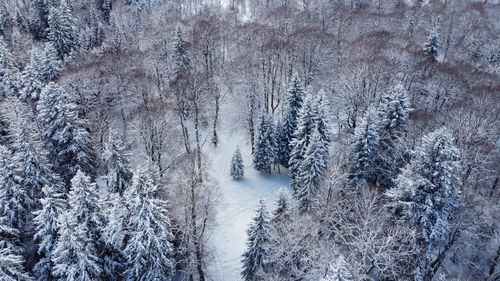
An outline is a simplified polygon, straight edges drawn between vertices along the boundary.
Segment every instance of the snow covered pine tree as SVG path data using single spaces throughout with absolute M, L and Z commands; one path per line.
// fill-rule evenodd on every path
M 270 239 L 268 226 L 269 220 L 264 198 L 261 196 L 259 199 L 256 215 L 253 219 L 252 223 L 247 231 L 248 237 L 247 245 L 248 247 L 243 256 L 243 266 L 242 277 L 247 281 L 253 281 L 262 280 L 261 274 L 266 270 L 266 258 L 269 253 L 270 243 Z
M 235 180 L 239 180 L 243 178 L 244 174 L 244 167 L 242 158 L 241 153 L 239 148 L 238 146 L 234 153 L 231 162 L 231 167 L 230 174 Z
M 253 161 L 255 169 L 262 173 L 271 173 L 271 167 L 274 163 L 274 160 L 276 156 L 275 146 L 275 142 L 274 125 L 271 117 L 266 114 L 262 109 L 258 121 L 257 134 L 256 139 L 254 145 L 254 154 Z

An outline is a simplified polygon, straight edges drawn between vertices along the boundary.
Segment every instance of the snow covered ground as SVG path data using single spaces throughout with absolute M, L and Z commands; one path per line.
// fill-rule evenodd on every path
M 281 186 L 289 186 L 289 177 L 286 171 L 279 174 L 276 170 L 270 175 L 262 175 L 252 167 L 251 148 L 247 141 L 244 130 L 231 130 L 229 122 L 221 122 L 220 142 L 218 148 L 210 147 L 205 150 L 210 155 L 212 166 L 211 175 L 219 181 L 221 197 L 217 208 L 216 220 L 217 224 L 210 238 L 210 244 L 214 250 L 212 263 L 209 268 L 209 280 L 220 281 L 234 281 L 241 280 L 240 274 L 241 270 L 241 256 L 246 248 L 246 241 L 247 237 L 246 230 L 254 214 L 259 196 L 263 195 L 267 200 L 269 212 L 275 207 L 275 200 L 277 196 L 277 192 Z M 232 155 L 238 145 L 242 153 L 245 170 L 245 178 L 240 181 L 234 181 L 229 174 Z

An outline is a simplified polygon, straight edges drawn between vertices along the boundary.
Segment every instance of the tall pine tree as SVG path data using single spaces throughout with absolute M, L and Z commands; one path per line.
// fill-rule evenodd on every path
M 297 188 L 298 184 L 299 168 L 302 163 L 308 145 L 314 129 L 316 125 L 316 116 L 317 110 L 314 99 L 311 93 L 308 93 L 305 98 L 303 106 L 300 111 L 299 115 L 297 128 L 294 133 L 294 137 L 291 143 L 292 151 L 291 151 L 289 163 L 291 180 L 291 185 L 294 195 L 298 192 Z
M 4 215 L 0 215 L 0 280 L 5 281 L 29 281 L 33 280 L 32 278 L 26 270 L 24 265 L 25 261 L 21 254 L 23 251 L 19 243 L 19 231 L 16 229 L 8 226 L 8 221 L 11 220 Z
M 428 37 L 427 41 L 424 45 L 423 49 L 425 53 L 435 61 L 438 59 L 439 38 L 436 29 L 432 29 Z
M 271 240 L 269 233 L 269 220 L 265 200 L 260 196 L 255 218 L 254 216 L 252 223 L 247 231 L 248 237 L 247 245 L 248 247 L 243 256 L 243 266 L 242 277 L 247 281 L 262 280 L 262 276 L 261 274 L 265 272 L 267 266 Z
M 234 153 L 231 162 L 231 168 L 230 173 L 232 177 L 236 180 L 239 180 L 243 178 L 244 174 L 244 169 L 243 162 L 241 154 L 239 147 L 238 146 Z
M 58 231 L 58 226 L 57 224 L 59 216 L 67 207 L 64 195 L 60 189 L 46 184 L 43 189 L 44 196 L 41 200 L 42 209 L 35 212 L 35 220 L 36 233 L 33 239 L 38 242 L 38 253 L 41 257 L 35 266 L 34 269 L 35 276 L 37 281 L 51 281 L 56 280 L 53 271 L 54 265 L 52 261 L 52 253 L 55 248 Z
M 93 169 L 92 165 L 93 159 L 90 147 L 89 134 L 86 130 L 84 125 L 84 121 L 78 117 L 77 106 L 71 100 L 68 94 L 59 86 L 51 81 L 43 90 L 37 106 L 39 120 L 44 126 L 44 138 L 48 141 L 52 157 L 57 167 L 59 167 L 61 176 L 67 184 L 75 174 L 77 170 L 81 170 L 86 173 L 93 174 Z
M 407 220 L 415 224 L 419 233 L 419 241 L 424 251 L 419 267 L 415 271 L 415 280 L 422 281 L 431 280 L 435 272 L 433 265 L 436 258 L 436 253 L 442 250 L 452 229 L 449 219 L 452 212 L 458 205 L 460 178 L 459 151 L 453 144 L 451 134 L 444 129 L 440 129 L 424 137 L 421 145 L 417 148 L 411 161 L 403 170 L 401 174 L 396 180 L 397 188 L 391 189 L 386 193 L 394 202 L 396 213 Z
M 108 171 L 106 176 L 108 189 L 110 192 L 114 192 L 118 193 L 122 195 L 124 191 L 128 188 L 131 182 L 133 173 L 130 169 L 129 164 L 128 155 L 124 148 L 122 143 L 115 132 L 110 132 L 108 141 L 105 146 L 105 150 L 103 155 Z
M 274 161 L 276 157 L 275 142 L 276 144 L 274 129 L 274 125 L 271 117 L 269 116 L 262 110 L 260 114 L 259 119 L 257 130 L 257 134 L 256 139 L 254 145 L 254 150 L 253 161 L 255 169 L 262 173 L 271 173 L 271 166 L 275 163 Z
M 376 160 L 379 156 L 379 136 L 378 119 L 375 111 L 373 108 L 369 108 L 355 129 L 352 141 L 352 152 L 354 160 L 353 174 L 354 180 L 364 180 L 368 183 L 372 184 L 376 182 L 377 178 Z
M 175 264 L 173 258 L 173 246 L 171 242 L 173 238 L 170 221 L 166 207 L 168 203 L 156 197 L 157 187 L 154 183 L 150 175 L 147 171 L 140 170 L 134 177 L 132 185 L 126 194 L 126 200 L 129 212 L 128 217 L 127 231 L 128 235 L 124 251 L 125 258 L 127 259 L 127 266 L 124 274 L 126 280 L 131 281 L 162 280 L 171 280 Z
M 79 44 L 79 37 L 78 32 L 71 9 L 64 2 L 58 7 L 54 7 L 50 8 L 50 12 L 48 18 L 49 27 L 48 38 L 55 48 L 59 57 L 61 59 L 72 50 L 77 48 Z
M 77 281 L 84 281 L 99 280 L 102 272 L 102 258 L 99 252 L 102 248 L 100 236 L 100 232 L 104 229 L 104 224 L 101 212 L 102 212 L 96 184 L 91 182 L 90 178 L 79 170 L 71 181 L 71 189 L 68 196 L 68 201 L 69 209 L 59 216 L 58 224 L 59 228 L 59 235 L 56 246 L 53 252 L 52 259 L 54 266 L 53 274 L 60 280 Z
M 279 144 L 278 149 L 280 157 L 280 161 L 283 166 L 288 167 L 292 148 L 291 143 L 294 137 L 294 134 L 298 126 L 298 122 L 299 114 L 303 104 L 304 94 L 303 83 L 296 72 L 293 77 L 286 95 L 286 99 L 283 110 L 281 125 L 278 142 Z

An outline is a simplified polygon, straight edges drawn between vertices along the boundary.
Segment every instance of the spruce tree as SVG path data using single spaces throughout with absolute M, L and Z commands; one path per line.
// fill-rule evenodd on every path
M 436 30 L 437 29 L 432 29 L 426 42 L 423 49 L 425 53 L 435 61 L 437 60 L 438 56 L 439 41 L 438 34 Z
M 39 78 L 43 83 L 47 83 L 54 80 L 59 76 L 62 71 L 63 67 L 62 62 L 58 55 L 56 48 L 52 42 L 46 43 L 42 52 L 38 56 L 32 57 L 31 63 L 35 69 L 37 69 L 39 74 Z M 36 62 L 36 67 L 34 66 Z
M 269 116 L 262 110 L 259 117 L 259 121 L 257 129 L 257 134 L 256 139 L 254 145 L 254 150 L 253 161 L 255 169 L 262 173 L 271 173 L 271 166 L 275 163 L 274 160 L 276 156 L 275 147 L 275 137 L 272 118 Z
M 121 195 L 127 189 L 131 182 L 133 173 L 130 169 L 129 164 L 128 155 L 121 141 L 118 137 L 114 131 L 110 132 L 108 141 L 105 145 L 105 150 L 103 156 L 105 162 L 107 167 L 107 177 L 106 175 L 108 190 L 111 192 L 115 192 Z
M 405 219 L 415 224 L 418 230 L 420 245 L 425 250 L 419 266 L 415 271 L 415 280 L 431 280 L 435 271 L 432 266 L 436 253 L 442 250 L 452 229 L 449 219 L 452 212 L 458 205 L 460 178 L 459 151 L 453 144 L 451 134 L 443 128 L 423 137 L 422 143 L 416 150 L 410 162 L 403 170 L 396 180 L 397 188 L 391 189 L 385 194 L 394 201 L 396 213 Z
M 89 134 L 85 129 L 83 120 L 78 117 L 77 107 L 70 99 L 69 95 L 59 86 L 52 82 L 43 89 L 37 106 L 38 112 L 38 119 L 45 126 L 43 136 L 48 141 L 51 155 L 60 171 L 61 176 L 65 183 L 69 183 L 71 179 L 79 169 L 86 173 L 93 174 L 92 161 L 92 154 L 90 148 Z
M 19 244 L 19 231 L 16 229 L 8 226 L 10 219 L 4 215 L 0 215 L 0 280 L 5 281 L 31 281 L 33 279 L 26 270 L 24 266 L 25 261 L 22 255 L 23 250 Z
M 294 195 L 298 192 L 297 188 L 298 184 L 297 179 L 299 175 L 299 168 L 302 163 L 309 142 L 316 124 L 316 106 L 312 94 L 308 93 L 304 99 L 304 103 L 300 111 L 299 115 L 297 128 L 294 133 L 294 137 L 291 143 L 292 151 L 291 151 L 289 163 L 291 180 L 291 185 Z
M 126 229 L 125 228 L 127 221 L 127 215 L 125 203 L 125 199 L 117 193 L 110 193 L 105 206 L 107 207 L 107 224 L 103 231 L 103 240 L 105 244 L 104 267 L 103 265 L 105 280 L 122 280 L 123 272 L 126 266 L 126 262 L 123 251 L 124 250 Z
M 0 41 L 0 101 L 8 97 L 13 97 L 17 92 L 18 84 L 18 71 L 14 65 L 14 61 L 11 53 L 4 43 Z
M 31 0 L 31 9 L 29 17 L 27 24 L 27 28 L 32 35 L 38 40 L 43 39 L 47 37 L 48 27 L 49 22 L 48 21 L 49 12 L 50 6 L 50 2 L 47 0 Z
M 233 155 L 231 163 L 231 169 L 230 173 L 232 177 L 236 180 L 239 180 L 243 178 L 244 174 L 244 169 L 243 162 L 241 154 L 239 147 L 238 146 Z
M 107 24 L 110 24 L 110 19 L 112 8 L 112 0 L 100 0 L 100 6 L 102 13 L 104 22 Z
M 32 110 L 16 98 L 7 100 L 6 114 L 9 125 L 10 136 L 13 141 L 11 146 L 15 152 L 12 161 L 17 164 L 19 178 L 18 182 L 23 190 L 27 192 L 26 202 L 30 211 L 38 210 L 39 201 L 42 197 L 42 188 L 46 185 L 54 185 L 59 186 L 61 183 L 60 178 L 54 173 L 53 168 L 49 160 L 49 155 L 41 139 L 37 125 L 32 121 L 34 120 Z
M 0 0 L 0 33 L 1 35 L 5 35 L 5 33 L 7 30 L 12 24 L 13 23 L 12 18 L 8 10 L 6 5 L 5 0 Z
M 187 45 L 182 28 L 179 26 L 177 26 L 175 32 L 174 51 L 173 55 L 173 59 L 175 64 L 174 71 L 174 80 L 182 80 L 189 76 L 189 73 L 191 69 L 191 65 L 187 49 Z
M 331 129 L 329 123 L 330 113 L 329 109 L 330 105 L 325 95 L 323 90 L 320 90 L 315 100 L 316 111 L 315 122 L 320 136 L 320 140 L 323 146 L 328 149 L 330 144 L 332 140 L 332 136 Z
M 377 166 L 378 182 L 382 188 L 388 188 L 394 185 L 393 181 L 396 177 L 400 169 L 406 162 L 406 151 L 399 146 L 399 138 L 408 120 L 410 108 L 407 94 L 402 85 L 398 85 L 389 92 L 383 96 L 378 109 L 379 125 L 379 154 L 376 166 Z
M 56 280 L 53 274 L 54 265 L 52 262 L 52 253 L 55 249 L 58 232 L 58 227 L 57 222 L 60 214 L 62 214 L 67 207 L 65 199 L 61 189 L 47 184 L 43 189 L 44 196 L 41 200 L 41 210 L 34 212 L 35 216 L 34 223 L 35 221 L 36 233 L 33 239 L 38 242 L 38 253 L 41 257 L 35 266 L 34 269 L 35 276 L 37 281 L 49 281 Z
M 278 149 L 281 156 L 281 164 L 286 167 L 290 166 L 289 165 L 290 155 L 292 150 L 292 146 L 291 144 L 298 126 L 298 122 L 299 114 L 303 104 L 304 94 L 303 83 L 297 74 L 295 73 L 290 84 L 289 88 L 287 92 L 286 99 L 284 106 L 282 120 L 282 125 L 283 127 L 280 133 L 279 145 Z
M 310 211 L 313 207 L 314 203 L 314 198 L 318 191 L 318 185 L 322 174 L 326 168 L 326 160 L 328 153 L 328 151 L 321 139 L 321 135 L 317 127 L 316 127 L 311 138 L 311 140 L 305 152 L 303 160 L 299 168 L 297 179 L 298 194 L 296 195 L 301 211 L 304 212 Z
M 23 84 L 20 93 L 20 98 L 32 104 L 38 101 L 42 88 L 42 84 L 38 78 L 38 74 L 32 66 L 28 65 L 22 72 L 22 80 Z
M 49 28 L 48 38 L 54 46 L 57 51 L 58 57 L 62 59 L 63 57 L 71 51 L 77 48 L 79 44 L 78 39 L 79 38 L 77 29 L 74 20 L 71 9 L 63 2 L 59 7 L 52 7 L 49 14 L 48 18 Z
M 373 108 L 369 108 L 355 129 L 352 141 L 352 152 L 354 160 L 353 176 L 355 180 L 364 180 L 368 183 L 372 184 L 376 182 L 377 178 L 376 160 L 379 156 L 379 136 L 378 121 L 375 110 Z
M 379 106 L 378 113 L 380 122 L 380 126 L 384 134 L 393 136 L 403 128 L 407 121 L 409 116 L 410 108 L 409 99 L 406 91 L 402 85 L 398 83 L 391 91 L 386 94 L 382 96 L 381 104 Z
M 268 222 L 269 223 L 265 200 L 260 196 L 255 216 L 247 232 L 248 238 L 247 244 L 248 248 L 243 255 L 243 266 L 242 277 L 247 281 L 262 280 L 262 276 L 260 274 L 264 273 L 267 268 L 268 256 L 270 249 L 271 239 L 270 239 Z
M 84 281 L 99 280 L 102 272 L 102 260 L 99 252 L 102 248 L 101 245 L 100 232 L 104 229 L 101 207 L 96 184 L 91 182 L 90 178 L 79 170 L 71 181 L 71 190 L 69 191 L 68 200 L 69 209 L 59 216 L 58 222 L 59 230 L 59 236 L 52 257 L 52 261 L 54 264 L 53 274 L 60 280 L 76 281 Z
M 124 251 L 124 255 L 127 261 L 126 269 L 124 274 L 126 280 L 132 281 L 141 280 L 171 280 L 175 264 L 173 258 L 173 246 L 171 242 L 173 238 L 170 221 L 166 207 L 168 203 L 156 197 L 157 188 L 148 172 L 140 169 L 134 177 L 132 185 L 126 193 L 126 199 L 128 210 L 128 222 L 126 227 L 128 235 Z
M 291 205 L 291 197 L 289 193 L 287 188 L 284 186 L 279 189 L 278 194 L 278 198 L 276 204 L 276 208 L 273 212 L 271 221 L 276 222 L 281 221 L 288 218 L 290 214 L 292 206 Z
M 22 180 L 20 177 L 19 169 L 15 164 L 12 153 L 4 146 L 0 145 L 0 204 L 2 207 L 0 216 L 6 216 L 5 226 L 20 231 L 30 230 L 33 217 L 31 213 L 30 206 L 33 206 L 27 191 L 18 183 Z

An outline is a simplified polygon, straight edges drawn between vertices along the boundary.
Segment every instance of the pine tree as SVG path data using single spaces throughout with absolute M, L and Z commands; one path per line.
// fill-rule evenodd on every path
M 315 120 L 318 131 L 320 135 L 320 140 L 323 146 L 328 150 L 329 145 L 332 140 L 332 136 L 331 129 L 329 124 L 329 120 L 330 114 L 329 109 L 330 105 L 325 95 L 323 90 L 320 90 L 315 100 L 316 111 L 317 113 Z
M 20 93 L 20 98 L 30 103 L 34 103 L 38 101 L 42 88 L 42 83 L 41 83 L 35 70 L 30 64 L 22 71 L 22 78 L 23 84 Z
M 424 251 L 420 266 L 416 270 L 416 280 L 431 280 L 434 273 L 432 263 L 435 258 L 435 252 L 441 251 L 452 228 L 449 221 L 449 217 L 454 208 L 458 206 L 460 179 L 459 151 L 453 144 L 451 134 L 444 129 L 440 129 L 424 137 L 421 145 L 417 148 L 411 161 L 403 170 L 396 180 L 397 188 L 389 190 L 386 194 L 394 200 L 397 214 L 416 225 L 419 235 L 419 240 Z
M 103 232 L 103 237 L 105 245 L 104 265 L 103 267 L 106 280 L 121 280 L 126 264 L 126 262 L 123 251 L 125 243 L 125 235 L 126 231 L 125 227 L 127 222 L 125 202 L 124 198 L 118 194 L 114 193 L 110 193 L 106 204 L 108 212 L 107 217 L 107 224 Z
M 271 167 L 274 163 L 274 159 L 276 158 L 275 145 L 276 144 L 272 118 L 270 117 L 262 110 L 260 115 L 259 120 L 256 139 L 254 145 L 254 154 L 253 161 L 255 169 L 262 173 L 271 173 Z
M 298 184 L 297 179 L 299 175 L 299 168 L 304 158 L 305 152 L 310 141 L 310 138 L 315 127 L 316 119 L 316 108 L 314 99 L 311 93 L 308 93 L 304 99 L 304 103 L 300 111 L 299 115 L 297 128 L 294 133 L 294 137 L 291 143 L 292 150 L 290 156 L 289 164 L 291 180 L 291 185 L 294 195 L 298 192 L 297 188 Z
M 273 212 L 272 219 L 270 220 L 274 222 L 281 221 L 289 217 L 291 210 L 291 197 L 289 193 L 287 188 L 284 186 L 279 189 L 278 194 L 278 198 L 276 204 L 276 208 Z
M 241 154 L 239 147 L 238 146 L 233 155 L 231 163 L 231 169 L 230 173 L 232 177 L 236 180 L 239 180 L 243 178 L 244 174 L 244 169 L 243 162 Z
M 406 91 L 402 85 L 398 84 L 387 94 L 383 95 L 381 103 L 379 107 L 378 112 L 380 122 L 380 126 L 384 133 L 390 135 L 394 135 L 403 128 L 408 119 L 410 110 L 409 99 Z
M 12 18 L 8 10 L 6 5 L 5 0 L 0 0 L 0 33 L 1 35 L 5 35 L 5 33 L 7 30 L 12 24 L 13 23 Z
M 8 49 L 3 42 L 0 42 L 0 101 L 8 97 L 15 96 L 18 86 L 18 71 L 14 65 L 14 61 L 11 53 Z
M 24 266 L 24 259 L 21 254 L 23 251 L 19 243 L 19 231 L 16 229 L 8 226 L 8 221 L 11 220 L 2 214 L 0 217 L 0 280 L 5 281 L 31 281 L 33 279 L 25 269 Z
M 318 185 L 322 174 L 326 168 L 326 159 L 329 152 L 322 141 L 321 135 L 317 127 L 316 127 L 311 138 L 311 140 L 305 152 L 304 159 L 300 165 L 297 177 L 298 191 L 297 197 L 301 211 L 304 212 L 310 211 L 313 207 L 314 203 L 314 197 L 316 196 L 318 189 Z
M 284 167 L 288 166 L 288 162 L 289 154 L 288 152 L 288 157 L 285 150 L 288 145 L 286 139 L 287 141 L 286 132 L 283 123 L 281 119 L 279 119 L 276 125 L 275 134 L 276 146 L 275 144 L 276 151 L 275 166 L 283 165 Z M 286 162 L 287 163 L 286 165 L 282 164 Z
M 354 164 L 353 175 L 356 180 L 364 180 L 368 183 L 375 183 L 377 179 L 376 161 L 379 155 L 379 137 L 378 122 L 376 114 L 373 108 L 369 108 L 365 113 L 365 115 L 361 120 L 355 130 L 351 146 L 352 146 L 352 152 L 354 160 Z
M 265 272 L 267 265 L 267 261 L 270 248 L 271 239 L 269 234 L 268 217 L 265 200 L 260 196 L 255 218 L 254 216 L 252 223 L 247 231 L 248 237 L 247 245 L 248 247 L 243 256 L 243 267 L 242 276 L 246 281 L 257 280 L 261 280 L 259 275 Z
M 382 188 L 388 188 L 394 185 L 393 181 L 396 177 L 400 169 L 405 165 L 406 153 L 400 146 L 398 139 L 408 119 L 410 108 L 407 94 L 402 85 L 398 85 L 392 90 L 383 96 L 378 109 L 379 125 L 380 136 L 379 137 L 379 155 L 376 166 L 377 166 L 378 182 Z
M 298 122 L 299 114 L 303 104 L 304 93 L 303 84 L 298 75 L 299 74 L 294 74 L 290 85 L 288 90 L 284 107 L 283 111 L 282 122 L 283 127 L 280 131 L 279 137 L 279 153 L 281 156 L 281 164 L 286 167 L 288 167 L 292 148 L 291 144 L 298 126 Z
M 435 29 L 432 29 L 430 33 L 426 43 L 425 42 L 423 50 L 429 56 L 435 61 L 437 60 L 438 56 L 439 40 L 437 32 Z
M 71 10 L 66 4 L 62 3 L 59 7 L 52 7 L 49 14 L 48 19 L 49 25 L 49 29 L 48 37 L 50 41 L 54 46 L 57 51 L 58 57 L 62 59 L 63 57 L 71 51 L 77 48 L 79 44 L 78 39 L 79 38 L 78 33 Z
M 154 183 L 148 172 L 140 170 L 134 177 L 132 186 L 126 193 L 127 206 L 129 211 L 127 228 L 128 236 L 124 250 L 124 254 L 127 260 L 127 266 L 124 274 L 126 279 L 130 281 L 141 280 L 170 280 L 173 274 L 174 265 L 173 254 L 173 246 L 171 242 L 173 238 L 171 230 L 170 220 L 166 209 L 167 203 L 155 197 L 157 187 Z
M 110 132 L 108 141 L 105 145 L 105 150 L 103 156 L 105 163 L 106 163 L 108 172 L 106 177 L 107 179 L 108 190 L 111 192 L 118 192 L 121 196 L 128 187 L 130 185 L 133 173 L 131 171 L 129 165 L 128 155 L 125 150 L 121 141 L 115 132 Z
M 110 24 L 110 19 L 112 8 L 112 0 L 100 0 L 100 6 L 102 13 L 104 22 L 107 24 Z
M 45 0 L 31 0 L 31 6 L 32 10 L 30 11 L 29 20 L 28 18 L 27 28 L 32 35 L 38 40 L 46 38 L 48 30 L 49 24 L 48 20 L 50 5 L 49 1 Z
M 0 216 L 6 216 L 5 226 L 20 231 L 29 230 L 32 220 L 32 215 L 30 211 L 30 206 L 32 206 L 32 202 L 30 202 L 27 192 L 19 183 L 22 180 L 19 176 L 19 170 L 12 161 L 13 157 L 11 152 L 4 146 L 0 145 L 0 204 L 2 208 Z
M 51 154 L 57 167 L 59 167 L 61 175 L 65 183 L 69 183 L 70 180 L 79 169 L 86 173 L 92 174 L 92 156 L 89 141 L 89 133 L 85 130 L 83 121 L 78 116 L 77 107 L 70 99 L 67 93 L 59 86 L 51 81 L 42 91 L 37 107 L 39 120 L 46 127 L 43 136 L 49 143 Z
M 59 216 L 58 222 L 59 232 L 59 236 L 52 257 L 52 261 L 54 265 L 53 273 L 58 279 L 72 281 L 83 281 L 100 280 L 100 276 L 102 272 L 102 261 L 99 250 L 102 249 L 99 234 L 104 228 L 99 197 L 96 184 L 91 182 L 89 177 L 79 170 L 71 181 L 71 189 L 68 196 L 68 201 L 69 209 Z
M 187 44 L 184 38 L 184 34 L 182 28 L 179 26 L 177 26 L 175 32 L 174 51 L 173 55 L 173 59 L 175 63 L 174 72 L 175 80 L 182 80 L 189 76 L 189 73 L 191 69 L 191 65 L 187 48 Z
M 42 256 L 35 266 L 34 271 L 37 281 L 49 281 L 56 280 L 53 274 L 53 269 L 54 265 L 51 260 L 53 252 L 55 248 L 58 231 L 57 221 L 59 216 L 66 208 L 66 202 L 61 189 L 48 185 L 43 187 L 44 198 L 41 199 L 41 203 L 42 209 L 34 212 L 35 216 L 34 220 L 36 228 L 36 233 L 33 239 L 39 243 L 38 250 L 38 254 Z
M 38 58 L 36 56 L 34 59 L 36 62 L 36 68 L 32 56 L 32 61 L 31 63 L 35 69 L 37 69 L 39 74 L 39 78 L 42 83 L 47 83 L 54 80 L 59 77 L 59 76 L 62 71 L 63 67 L 62 62 L 58 55 L 56 48 L 51 42 L 45 43 L 44 49 L 41 53 Z
M 13 156 L 12 161 L 17 164 L 19 178 L 18 182 L 23 190 L 27 192 L 26 202 L 30 211 L 34 211 L 40 205 L 39 201 L 42 197 L 42 188 L 46 185 L 55 185 L 59 186 L 61 183 L 59 177 L 54 173 L 50 162 L 48 153 L 44 146 L 36 125 L 33 121 L 32 110 L 16 98 L 7 100 L 6 114 L 9 125 L 10 136 L 13 141 L 11 146 L 15 152 Z

